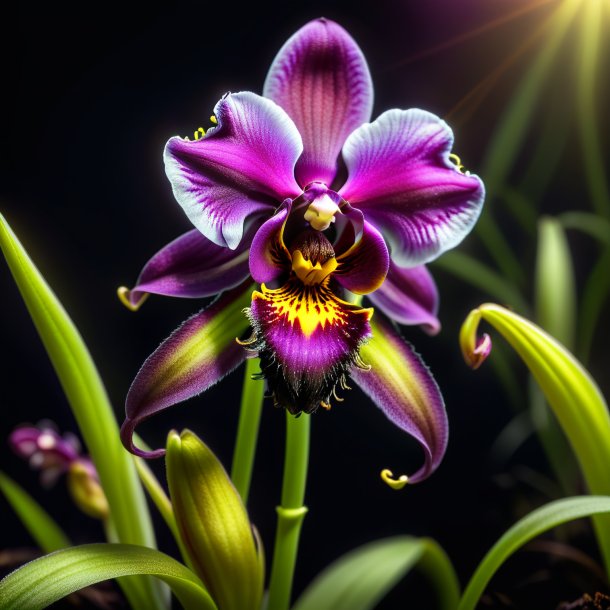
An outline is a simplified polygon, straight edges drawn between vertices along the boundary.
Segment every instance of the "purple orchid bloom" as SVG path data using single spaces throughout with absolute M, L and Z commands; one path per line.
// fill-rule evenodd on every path
M 163 451 L 145 452 L 134 446 L 132 436 L 136 425 L 156 412 L 203 391 L 239 365 L 247 357 L 260 356 L 262 373 L 276 404 L 295 414 L 328 408 L 351 376 L 393 422 L 416 438 L 425 450 L 426 462 L 410 481 L 424 480 L 440 463 L 447 444 L 447 419 L 441 394 L 427 368 L 388 322 L 371 323 L 373 308 L 361 306 L 362 294 L 389 317 L 402 324 L 420 324 L 431 333 L 439 331 L 437 290 L 425 264 L 459 243 L 472 228 L 483 206 L 484 190 L 479 178 L 464 172 L 452 160 L 453 133 L 444 121 L 420 109 L 386 111 L 370 124 L 374 91 L 366 60 L 356 43 L 341 26 L 324 18 L 309 22 L 286 42 L 271 65 L 261 96 L 251 92 L 229 93 L 218 102 L 207 134 L 200 127 L 194 139 L 171 137 L 164 152 L 166 171 L 176 199 L 196 228 L 170 243 L 146 264 L 133 290 L 120 289 L 119 295 L 128 308 L 137 309 L 148 293 L 187 297 L 203 297 L 225 292 L 217 301 L 182 325 L 147 359 L 128 394 L 122 439 L 131 452 L 148 457 L 162 455 Z M 371 367 L 360 351 L 376 362 Z M 252 278 L 261 288 L 253 291 Z M 372 336 L 383 332 L 387 340 Z
M 24 425 L 16 428 L 9 437 L 9 444 L 16 455 L 28 461 L 31 468 L 40 471 L 40 482 L 43 487 L 48 488 L 55 484 L 60 476 L 67 475 L 68 489 L 77 506 L 85 513 L 96 518 L 106 518 L 109 513 L 108 503 L 101 486 L 96 468 L 90 458 L 82 454 L 82 445 L 75 435 L 68 432 L 61 435 L 56 431 L 53 422 L 44 421 L 35 426 Z

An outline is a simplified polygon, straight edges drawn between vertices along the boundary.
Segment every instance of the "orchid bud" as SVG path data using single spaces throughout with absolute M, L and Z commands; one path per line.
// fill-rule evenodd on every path
M 263 592 L 264 568 L 262 550 L 258 545 L 243 502 L 222 465 L 209 448 L 191 431 L 186 430 L 179 434 L 173 430 L 168 437 L 166 459 L 168 484 L 172 503 L 181 538 L 194 570 L 205 584 L 220 610 L 259 610 Z

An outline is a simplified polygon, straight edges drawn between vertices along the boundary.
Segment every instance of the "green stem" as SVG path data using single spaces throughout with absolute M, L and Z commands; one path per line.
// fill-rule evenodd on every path
M 288 610 L 290 602 L 293 578 L 301 527 L 308 508 L 303 506 L 309 457 L 310 417 L 305 414 L 295 417 L 287 412 L 287 430 L 281 506 L 277 507 L 278 520 L 269 590 L 269 596 L 267 610 Z
M 238 429 L 232 467 L 231 478 L 245 505 L 248 499 L 262 408 L 264 393 L 264 384 L 261 380 L 253 379 L 254 375 L 259 372 L 260 362 L 258 358 L 246 360 Z

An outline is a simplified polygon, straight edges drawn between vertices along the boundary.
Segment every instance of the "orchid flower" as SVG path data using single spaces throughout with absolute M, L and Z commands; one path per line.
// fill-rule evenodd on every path
M 164 148 L 165 168 L 176 198 L 195 228 L 166 246 L 146 264 L 133 290 L 119 289 L 119 295 L 128 308 L 137 309 L 148 293 L 185 297 L 203 297 L 223 293 L 217 301 L 182 325 L 149 357 L 135 379 L 128 395 L 122 439 L 131 452 L 148 457 L 162 455 L 163 450 L 144 452 L 132 443 L 134 427 L 160 410 L 202 392 L 240 364 L 247 357 L 261 357 L 261 373 L 276 404 L 295 414 L 329 407 L 353 378 L 393 423 L 416 438 L 424 448 L 425 464 L 409 479 L 412 483 L 425 478 L 439 465 L 447 444 L 447 420 L 442 396 L 426 366 L 390 324 L 361 304 L 363 294 L 391 319 L 402 324 L 421 324 L 430 332 L 439 331 L 437 290 L 425 264 L 459 243 L 473 227 L 481 210 L 485 193 L 480 178 L 463 172 L 459 158 L 452 154 L 453 134 L 445 121 L 422 109 L 389 110 L 370 123 L 374 90 L 367 63 L 358 45 L 341 26 L 325 18 L 307 23 L 286 42 L 271 65 L 261 96 L 251 92 L 228 93 L 215 105 L 211 129 L 195 131 L 195 139 L 172 137 Z
M 9 444 L 16 455 L 28 461 L 32 469 L 40 471 L 40 482 L 45 487 L 53 486 L 61 475 L 66 474 L 69 491 L 76 505 L 88 515 L 96 518 L 105 519 L 109 513 L 108 503 L 100 483 L 96 468 L 90 458 L 82 454 L 82 447 L 77 437 L 70 433 L 59 434 L 50 422 L 42 422 L 37 426 L 21 426 L 15 429 L 9 437 Z

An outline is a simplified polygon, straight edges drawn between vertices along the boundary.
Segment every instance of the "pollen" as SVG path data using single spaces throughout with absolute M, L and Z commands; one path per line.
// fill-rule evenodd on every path
M 201 139 L 205 134 L 205 130 L 201 127 L 199 127 L 194 133 L 194 139 L 197 140 Z

